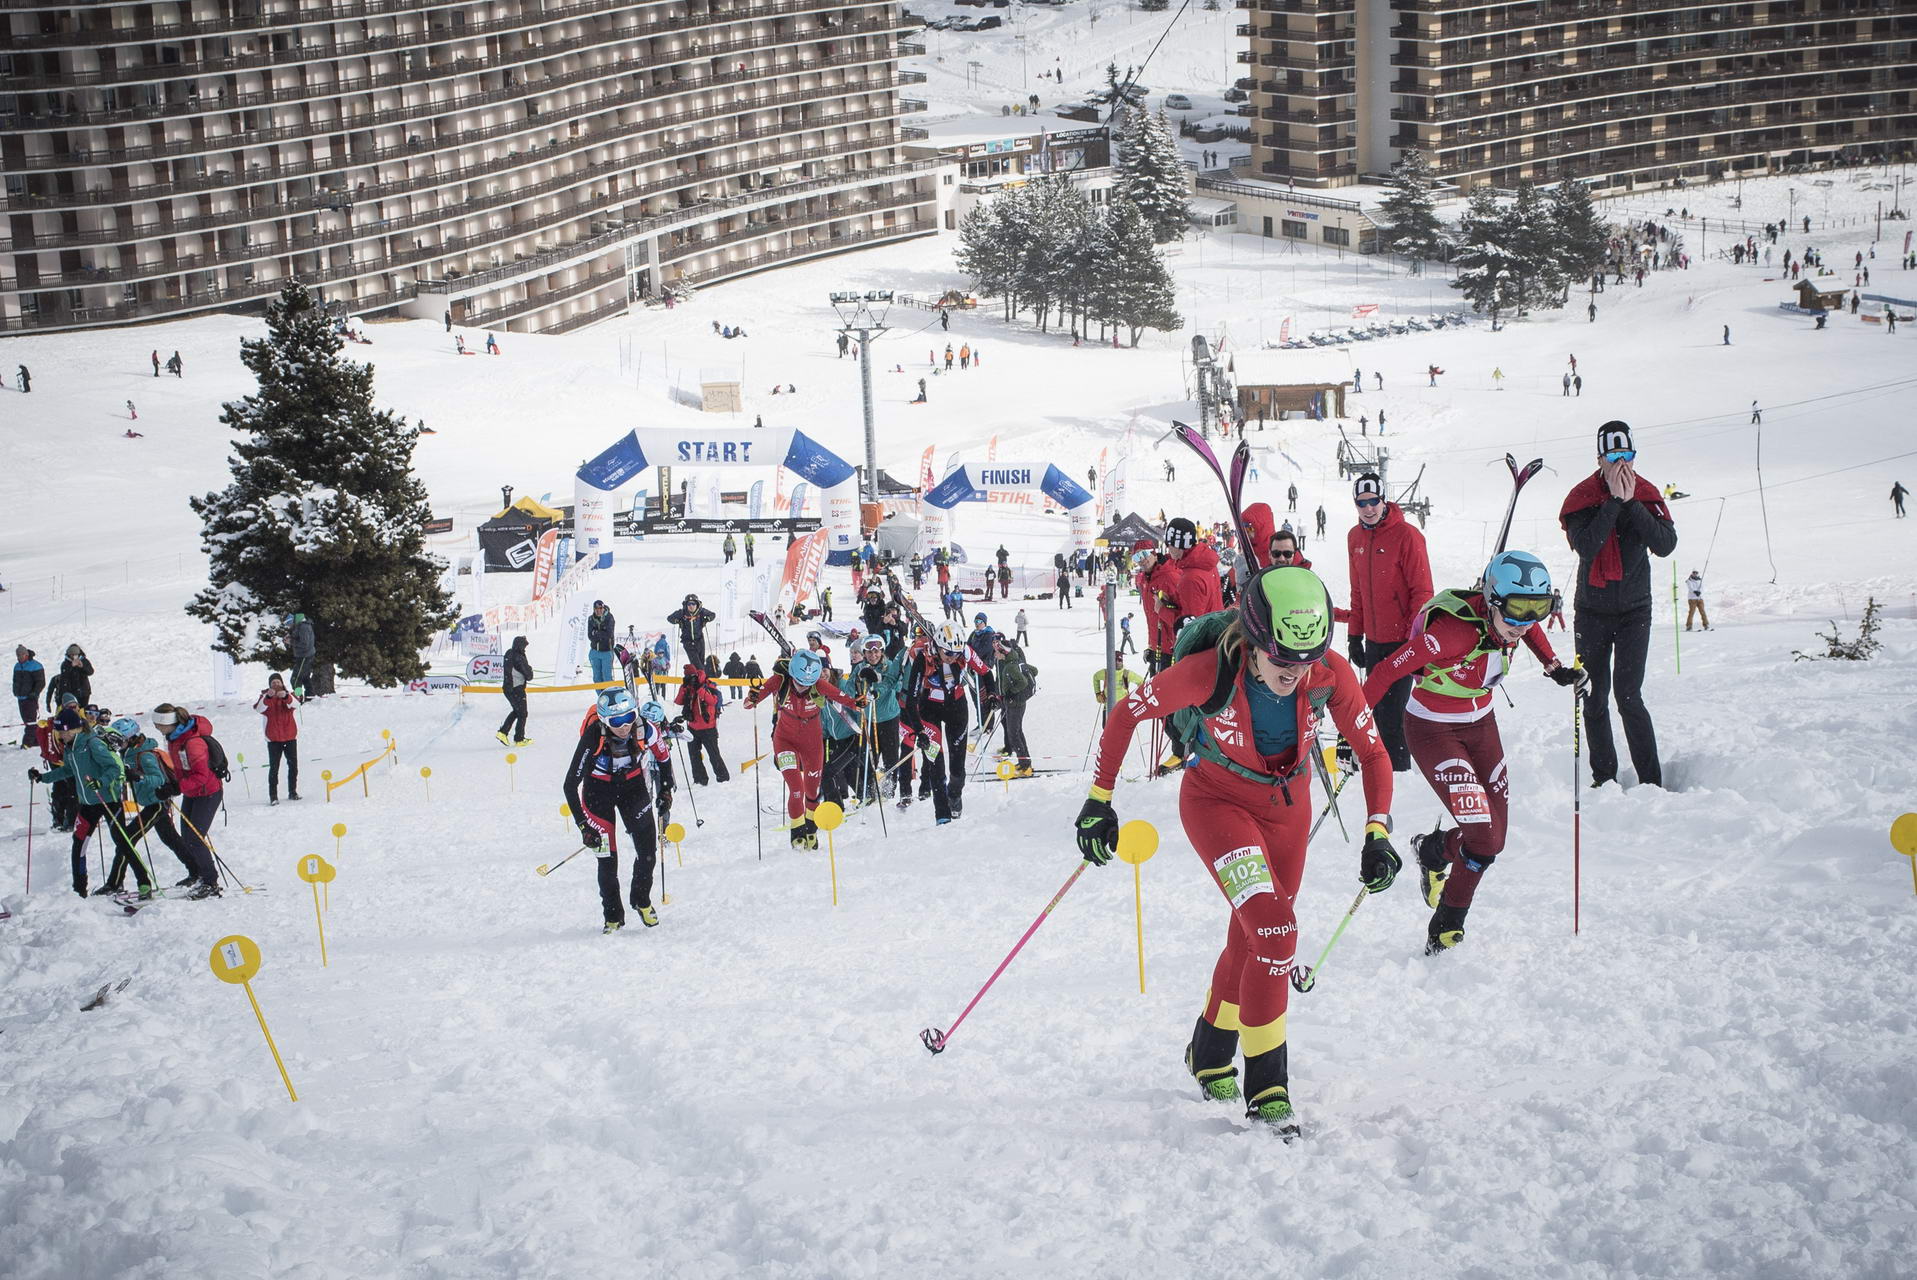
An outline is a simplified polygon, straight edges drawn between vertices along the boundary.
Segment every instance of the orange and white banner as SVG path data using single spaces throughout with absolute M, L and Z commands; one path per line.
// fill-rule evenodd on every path
M 995 462 L 997 449 L 998 437 L 996 433 L 989 438 L 988 445 L 987 459 L 988 463 Z
M 1380 308 L 1380 304 L 1372 303 L 1355 305 L 1352 312 L 1353 318 L 1363 318 L 1375 314 Z
M 556 529 L 548 529 L 540 537 L 537 543 L 533 572 L 532 599 L 537 601 L 544 597 L 551 587 L 556 563 L 558 533 Z
M 935 446 L 929 444 L 922 454 L 919 472 L 919 486 L 922 493 L 930 491 L 935 485 L 937 481 L 933 468 Z
M 815 585 L 827 551 L 827 535 L 825 530 L 820 529 L 793 540 L 787 549 L 779 593 L 779 606 L 789 611 L 795 602 L 810 595 Z

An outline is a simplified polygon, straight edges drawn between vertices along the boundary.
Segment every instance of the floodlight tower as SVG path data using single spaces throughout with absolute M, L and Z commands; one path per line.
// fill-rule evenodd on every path
M 872 335 L 886 333 L 885 317 L 894 297 L 893 291 L 834 291 L 828 296 L 845 332 L 858 334 L 866 457 L 866 472 L 863 499 L 868 504 L 879 503 L 876 455 L 876 435 L 872 389 L 870 348 Z

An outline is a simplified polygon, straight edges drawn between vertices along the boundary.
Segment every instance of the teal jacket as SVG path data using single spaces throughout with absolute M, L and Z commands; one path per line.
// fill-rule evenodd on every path
M 854 714 L 828 698 L 821 698 L 820 715 L 823 731 L 826 737 L 833 739 L 844 739 L 855 734 L 857 730 Z
M 79 734 L 68 749 L 61 764 L 42 772 L 42 781 L 50 782 L 70 778 L 76 783 L 76 800 L 81 804 L 116 805 L 120 803 L 125 773 L 123 762 L 90 728 Z
M 906 679 L 906 654 L 902 649 L 899 654 L 893 655 L 880 664 L 878 678 L 868 685 L 862 682 L 859 687 L 871 691 L 873 713 L 875 724 L 897 719 L 900 714 L 899 696 Z
M 126 771 L 127 785 L 131 787 L 136 804 L 143 808 L 159 803 L 171 777 L 159 760 L 166 748 L 146 737 L 140 736 L 129 741 L 123 750 L 122 761 Z

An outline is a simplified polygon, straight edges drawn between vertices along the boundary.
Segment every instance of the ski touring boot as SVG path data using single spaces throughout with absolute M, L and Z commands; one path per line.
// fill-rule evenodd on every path
M 529 738 L 519 738 L 512 744 L 518 748 L 528 748 L 534 745 L 533 740 Z
M 1464 921 L 1467 909 L 1439 904 L 1428 925 L 1425 954 L 1429 956 L 1438 955 L 1457 947 L 1464 937 Z
M 641 923 L 648 928 L 657 927 L 659 923 L 659 917 L 655 908 L 651 904 L 637 905 L 634 909 Z
M 1218 1102 L 1236 1102 L 1241 1100 L 1237 1069 L 1233 1063 L 1237 1050 L 1237 1033 L 1219 1029 L 1200 1015 L 1185 1053 L 1185 1066 L 1197 1082 L 1204 1100 Z
M 815 822 L 809 817 L 791 829 L 790 842 L 793 848 L 817 850 L 818 846 L 818 829 Z
M 1014 776 L 1018 778 L 1031 778 L 1037 776 L 1033 767 L 1028 763 L 1019 765 L 1015 769 Z
M 602 936 L 606 936 L 611 935 L 619 931 L 623 928 L 623 922 L 608 921 L 604 923 L 602 930 Z
M 1449 871 L 1449 864 L 1445 854 L 1446 835 L 1441 821 L 1432 833 L 1411 835 L 1411 846 L 1419 864 L 1421 889 L 1426 905 L 1434 909 L 1438 906 Z
M 1265 1053 L 1247 1057 L 1245 1075 L 1246 1115 L 1256 1128 L 1264 1127 L 1289 1143 L 1302 1135 L 1288 1092 L 1288 1047 L 1282 1043 Z
M 503 730 L 495 732 L 495 738 L 504 746 L 513 746 L 513 741 Z

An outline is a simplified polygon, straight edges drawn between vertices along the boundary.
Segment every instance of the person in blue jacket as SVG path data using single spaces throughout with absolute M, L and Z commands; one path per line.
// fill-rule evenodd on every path
M 17 645 L 12 677 L 12 691 L 22 723 L 21 748 L 37 748 L 39 744 L 37 720 L 40 698 L 45 690 L 46 678 L 44 667 L 36 658 L 34 651 L 23 645 Z
M 76 895 L 88 897 L 88 868 L 85 845 L 97 826 L 110 819 L 117 822 L 125 771 L 116 747 L 106 739 L 106 734 L 69 708 L 62 711 L 53 723 L 53 732 L 60 736 L 65 748 L 62 762 L 44 771 L 34 768 L 27 770 L 31 782 L 54 782 L 69 778 L 74 784 L 79 813 L 73 829 L 71 853 L 72 881 Z

